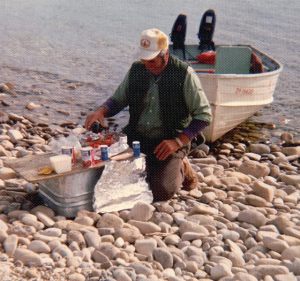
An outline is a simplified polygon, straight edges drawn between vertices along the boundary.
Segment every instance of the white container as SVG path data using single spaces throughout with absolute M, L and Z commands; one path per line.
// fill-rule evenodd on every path
M 68 155 L 56 155 L 58 156 L 53 156 L 49 158 L 50 162 L 56 173 L 61 174 L 59 173 L 64 173 L 72 170 L 72 157 Z

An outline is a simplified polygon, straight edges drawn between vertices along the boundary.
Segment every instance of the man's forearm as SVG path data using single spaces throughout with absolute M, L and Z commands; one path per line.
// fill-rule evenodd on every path
M 122 110 L 122 106 L 121 108 L 116 101 L 111 98 L 109 98 L 97 109 L 99 110 L 103 108 L 104 112 L 104 117 L 110 117 L 115 115 L 121 111 Z
M 209 125 L 209 122 L 203 120 L 193 119 L 187 128 L 186 127 L 183 131 L 178 137 L 183 144 L 184 145 L 186 144 L 198 135 L 203 129 Z

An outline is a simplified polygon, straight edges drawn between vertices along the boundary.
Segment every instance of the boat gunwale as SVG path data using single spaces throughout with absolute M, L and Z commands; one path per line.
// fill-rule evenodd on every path
M 192 64 L 188 63 L 187 59 L 182 61 L 185 61 L 191 67 L 193 68 L 195 72 L 199 77 L 200 78 L 204 77 L 219 78 L 233 79 L 238 78 L 245 78 L 243 79 L 249 78 L 262 77 L 267 76 L 271 76 L 279 74 L 283 69 L 283 64 L 267 54 L 259 50 L 251 45 L 245 45 L 237 44 L 235 45 L 227 45 L 229 46 L 244 46 L 249 47 L 255 52 L 260 54 L 260 56 L 264 56 L 265 57 L 272 62 L 276 64 L 277 64 L 278 68 L 274 70 L 262 72 L 263 73 L 259 73 L 239 74 L 220 74 L 204 72 L 199 72 L 194 68 Z M 190 44 L 185 45 L 188 46 L 196 46 L 198 45 Z M 176 55 L 172 53 L 172 50 L 170 53 L 175 56 L 177 56 Z M 226 46 L 226 45 L 220 44 L 218 45 Z M 173 45 L 170 45 L 170 50 L 172 46 Z

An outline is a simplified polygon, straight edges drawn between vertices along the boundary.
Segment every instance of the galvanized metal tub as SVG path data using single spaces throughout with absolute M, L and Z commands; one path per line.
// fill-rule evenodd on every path
M 67 217 L 75 217 L 78 211 L 82 209 L 92 210 L 92 203 L 94 191 L 94 188 L 102 173 L 104 167 L 101 167 L 97 169 L 88 169 L 83 171 L 79 173 L 68 175 L 62 176 L 57 178 L 49 179 L 39 183 L 39 191 L 41 196 L 46 204 L 58 214 Z

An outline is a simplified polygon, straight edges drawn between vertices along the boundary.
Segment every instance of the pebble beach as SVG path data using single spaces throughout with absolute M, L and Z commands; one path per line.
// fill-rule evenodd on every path
M 300 130 L 299 69 L 300 61 L 297 51 L 300 47 L 299 26 L 300 5 L 298 0 L 266 1 L 219 1 L 215 0 L 189 1 L 141 1 L 132 0 L 88 1 L 79 0 L 71 2 L 58 0 L 34 1 L 9 0 L 0 2 L 1 57 L 0 73 L 0 281 L 224 281 L 300 281 Z M 110 96 L 122 80 L 135 57 L 139 34 L 144 29 L 156 27 L 169 34 L 178 13 L 188 15 L 187 44 L 198 44 L 198 30 L 201 16 L 208 9 L 214 9 L 218 17 L 214 38 L 216 44 L 245 44 L 253 46 L 278 60 L 283 66 L 274 95 L 274 102 L 214 143 L 203 145 L 189 154 L 189 160 L 199 179 L 198 187 L 190 191 L 181 190 L 169 201 L 151 204 L 139 203 L 129 210 L 107 213 L 80 210 L 73 219 L 62 216 L 44 204 L 39 195 L 39 186 L 22 179 L 7 165 L 6 161 L 51 152 L 50 141 L 61 137 L 82 133 L 85 117 Z M 117 131 L 127 123 L 128 111 L 124 110 L 108 122 Z
M 18 177 L 14 171 L 5 165 L 6 160 L 24 157 L 28 155 L 50 152 L 49 141 L 54 138 L 82 132 L 82 128 L 77 122 L 57 122 L 54 128 L 51 123 L 37 121 L 34 117 L 35 112 L 41 110 L 39 104 L 24 102 L 24 111 L 31 114 L 20 115 L 10 111 L 9 99 L 20 99 L 12 84 L 1 83 L 1 103 L 6 105 L 8 110 L 0 111 L 0 281 L 12 280 L 129 281 L 159 280 L 176 281 L 216 280 L 225 281 L 287 281 L 300 280 L 300 138 L 295 134 L 276 129 L 276 125 L 251 122 L 246 122 L 214 144 L 204 145 L 189 156 L 190 162 L 197 173 L 199 181 L 198 187 L 190 191 L 181 190 L 172 200 L 152 204 L 138 203 L 130 210 L 101 214 L 84 210 L 79 211 L 73 220 L 57 214 L 37 199 L 38 187 Z

